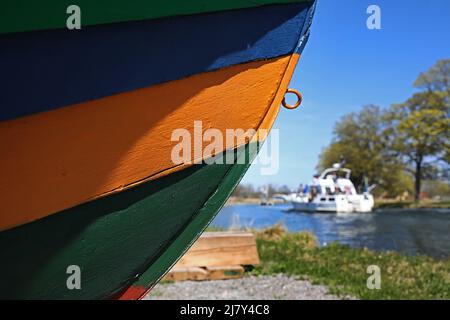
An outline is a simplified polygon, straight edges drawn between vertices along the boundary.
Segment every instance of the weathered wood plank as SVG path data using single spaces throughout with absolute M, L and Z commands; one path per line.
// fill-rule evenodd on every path
M 121 296 L 125 298 L 137 298 L 155 283 L 186 249 L 196 236 L 209 222 L 238 182 L 248 165 L 211 164 L 213 165 L 197 165 L 181 171 L 104 198 L 81 205 L 29 224 L 0 233 L 0 299 L 84 299 L 115 298 Z M 67 275 L 66 270 L 69 265 L 77 265 L 81 269 L 82 290 L 68 290 L 66 285 Z
M 178 18 L 99 26 L 76 31 L 62 29 L 43 32 L 21 33 L 0 36 L 0 87 L 2 91 L 0 98 L 0 121 L 38 113 L 148 87 L 154 85 L 257 60 L 270 59 L 295 53 L 303 27 L 307 22 L 308 3 L 282 6 L 264 7 L 249 10 L 242 10 Z M 147 100 L 147 106 L 151 109 L 164 108 L 156 103 L 152 105 L 152 100 Z M 192 83 L 189 88 L 196 88 Z
M 212 1 L 204 0 L 159 0 L 155 1 L 141 0 L 126 1 L 122 0 L 42 0 L 38 1 L 18 0 L 2 0 L 2 9 L 0 13 L 0 33 L 18 32 L 59 28 L 66 28 L 66 20 L 69 16 L 66 12 L 67 8 L 74 4 L 80 7 L 82 14 L 82 24 L 83 28 L 90 25 L 117 23 L 129 21 L 152 19 L 156 19 L 175 16 L 197 14 L 244 8 L 249 8 L 273 4 L 285 4 L 299 2 L 310 2 L 310 0 L 216 0 Z
M 241 266 L 210 266 L 212 267 L 207 267 L 206 269 L 208 273 L 208 279 L 211 280 L 215 280 L 232 279 L 239 278 L 243 276 L 245 271 L 243 267 Z
M 164 278 L 164 280 L 169 281 L 181 281 L 192 280 L 196 281 L 209 280 L 217 280 L 234 279 L 239 278 L 243 276 L 245 271 L 243 267 L 239 265 L 233 265 L 231 266 L 214 266 L 203 268 L 205 267 L 185 267 L 175 268 L 170 271 Z
M 180 268 L 172 269 L 164 278 L 164 280 L 173 281 L 198 280 L 204 280 L 208 279 L 209 275 L 209 273 L 206 269 L 198 267 L 187 267 L 185 268 Z
M 190 165 L 188 161 L 181 165 L 175 165 L 172 158 L 172 150 L 177 143 L 170 138 L 178 128 L 185 128 L 194 137 L 194 122 L 201 120 L 203 128 L 213 128 L 225 133 L 228 128 L 269 129 L 275 115 L 266 112 L 277 112 L 279 104 L 278 92 L 284 94 L 287 83 L 280 87 L 280 79 L 291 77 L 290 61 L 296 61 L 298 55 L 293 55 L 270 60 L 253 62 L 194 76 L 152 87 L 49 112 L 44 112 L 33 116 L 0 123 L 0 190 L 0 198 L 4 215 L 0 215 L 0 231 L 27 223 L 76 205 L 126 189 L 149 178 L 154 180 L 156 175 L 161 176 Z M 224 150 L 239 146 L 232 138 L 223 143 Z M 221 107 L 211 109 L 211 103 Z M 27 201 L 23 201 L 23 194 L 27 194 Z M 267 117 L 268 123 L 261 122 Z
M 260 263 L 255 240 L 253 233 L 233 232 L 205 232 L 199 239 L 180 260 L 175 267 L 176 268 L 195 266 L 208 267 L 234 265 L 256 265 Z

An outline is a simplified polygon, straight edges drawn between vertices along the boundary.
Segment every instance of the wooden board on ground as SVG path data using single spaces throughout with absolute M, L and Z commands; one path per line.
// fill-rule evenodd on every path
M 259 265 L 259 259 L 254 234 L 247 232 L 205 232 L 188 251 L 179 261 L 175 267 L 180 267 L 199 266 L 204 267 L 217 266 L 240 265 Z
M 252 233 L 244 232 L 205 232 L 197 241 L 169 272 L 164 279 L 171 281 L 196 280 L 210 280 L 229 279 L 242 277 L 244 273 L 244 269 L 242 266 L 259 264 L 259 258 L 255 238 Z
M 245 269 L 241 266 L 223 266 L 221 267 L 214 266 L 210 267 L 205 268 L 208 272 L 208 280 L 232 279 L 243 277 Z
M 164 279 L 170 281 L 174 281 L 195 280 L 204 280 L 208 278 L 208 272 L 205 268 L 195 267 L 188 267 L 186 268 L 175 268 L 170 271 L 165 277 Z

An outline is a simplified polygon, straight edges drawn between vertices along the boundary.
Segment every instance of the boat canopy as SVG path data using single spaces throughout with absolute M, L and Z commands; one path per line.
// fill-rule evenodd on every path
M 335 173 L 341 172 L 345 172 L 345 178 L 350 180 L 351 170 L 347 168 L 342 168 L 339 166 L 337 167 L 338 164 L 336 164 L 332 167 L 334 168 L 329 168 L 323 171 L 319 177 L 319 179 L 326 179 L 330 174 Z

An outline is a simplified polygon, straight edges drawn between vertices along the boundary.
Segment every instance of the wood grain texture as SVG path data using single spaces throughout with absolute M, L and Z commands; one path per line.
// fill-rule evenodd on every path
M 308 2 L 308 0 L 193 0 L 135 0 L 131 1 L 119 0 L 42 0 L 38 1 L 16 0 L 2 0 L 0 15 L 0 33 L 60 28 L 65 28 L 67 16 L 66 9 L 71 5 L 78 5 L 82 13 L 82 26 L 114 23 L 127 21 L 153 19 L 171 16 L 195 14 L 234 9 L 253 7 L 270 4 L 280 4 L 298 2 Z
M 245 271 L 243 267 L 239 265 L 232 265 L 228 266 L 213 266 L 204 268 L 202 267 L 175 267 L 169 271 L 166 275 L 163 280 L 172 281 L 181 281 L 192 280 L 196 281 L 211 280 L 217 280 L 234 279 L 239 278 L 243 276 Z M 139 296 L 139 292 L 133 292 L 133 296 Z M 127 296 L 120 298 L 126 301 Z M 128 294 L 128 299 L 131 295 Z
M 164 278 L 164 280 L 171 281 L 200 280 L 209 280 L 208 276 L 208 272 L 206 269 L 199 267 L 182 267 L 184 268 L 180 268 L 172 269 Z
M 245 130 L 251 129 L 266 128 L 272 123 L 296 61 L 289 66 L 290 56 L 275 59 L 239 65 L 144 89 L 36 115 L 0 123 L 0 166 L 1 170 L 0 197 L 5 214 L 0 216 L 0 230 L 20 225 L 99 197 L 125 189 L 133 185 L 182 168 L 174 165 L 171 159 L 171 150 L 177 143 L 170 140 L 174 129 L 185 128 L 193 135 L 194 121 L 203 121 L 203 128 L 215 128 L 223 132 L 227 129 L 241 128 Z
M 308 20 L 308 4 L 291 4 L 293 5 L 273 6 L 203 15 L 161 20 L 109 25 L 83 29 L 78 32 L 63 30 L 6 35 L 0 35 L 0 87 L 2 91 L 0 98 L 0 120 L 6 120 L 134 90 L 204 72 L 251 61 L 272 58 L 293 53 L 296 49 Z
M 223 200 L 227 197 L 247 168 L 250 160 L 243 164 L 229 164 L 195 165 L 176 173 L 161 178 L 155 181 L 150 181 L 128 190 L 81 205 L 29 224 L 0 233 L 0 299 L 104 299 L 117 297 L 126 290 L 132 290 L 123 297 L 130 297 L 134 293 L 144 291 L 135 289 L 143 286 L 135 281 L 165 253 L 168 247 L 174 245 L 169 258 L 170 264 L 174 263 L 186 248 L 184 244 L 173 243 L 188 228 L 194 227 L 196 231 L 189 234 L 191 242 L 221 207 L 223 201 L 213 201 L 220 195 Z M 81 290 L 68 290 L 66 283 L 68 276 L 66 270 L 69 265 L 78 265 L 81 270 Z M 166 269 L 157 266 L 152 277 L 157 280 L 165 273 Z M 236 157 L 244 156 L 247 149 L 242 147 Z M 196 219 L 199 215 L 203 221 L 199 224 Z
M 190 267 L 208 267 L 234 265 L 259 265 L 259 259 L 255 238 L 252 233 L 234 232 L 205 232 L 178 262 L 173 268 L 176 269 Z
M 238 265 L 237 266 L 231 265 L 229 266 L 215 266 L 207 267 L 206 269 L 208 273 L 208 279 L 211 280 L 217 280 L 234 279 L 243 277 L 245 271 L 243 267 Z
M 196 165 L 154 181 L 150 181 L 113 195 L 90 202 L 26 225 L 6 231 L 0 232 L 0 270 L 0 298 L 34 298 L 76 299 L 109 298 L 137 299 L 142 297 L 166 272 L 193 243 L 211 221 L 239 182 L 252 160 L 244 151 L 237 154 L 241 165 Z M 70 291 L 64 286 L 67 276 L 65 269 L 69 263 L 81 265 L 87 283 L 83 283 L 83 290 Z M 270 127 L 275 119 L 276 112 L 267 112 L 264 122 Z M 286 74 L 280 82 L 286 85 L 292 74 Z M 282 98 L 270 105 L 277 110 Z M 293 56 L 291 63 L 297 63 Z
M 202 233 L 207 226 L 214 218 L 216 214 L 222 207 L 242 178 L 256 154 L 249 154 L 248 147 L 247 148 L 237 153 L 236 156 L 238 160 L 236 163 L 246 163 L 244 164 L 236 164 L 231 167 L 223 178 L 216 192 L 213 193 L 208 200 L 202 207 L 191 219 L 182 231 L 177 234 L 177 236 L 151 264 L 147 266 L 146 270 L 139 274 L 139 277 L 135 278 L 132 286 L 144 287 L 148 289 L 140 295 L 132 295 L 128 289 L 125 290 L 116 296 L 116 298 L 127 297 L 130 299 L 140 299 L 174 266 L 177 261 L 193 244 Z M 243 158 L 245 161 L 241 162 Z
M 141 158 L 142 149 L 136 148 L 154 128 L 169 119 L 178 119 L 184 125 L 190 113 L 178 113 L 178 109 L 193 100 L 208 122 L 209 115 L 217 121 L 233 123 L 235 114 L 212 108 L 217 100 L 201 96 L 205 92 L 213 93 L 216 87 L 228 88 L 229 94 L 239 94 L 245 97 L 241 88 L 230 84 L 240 73 L 255 72 L 267 65 L 287 60 L 283 74 L 274 80 L 278 83 L 263 104 L 267 107 L 256 127 L 272 126 L 280 103 L 298 57 L 294 56 L 259 63 L 244 70 L 226 68 L 221 76 L 208 78 L 164 91 L 156 105 L 167 102 L 168 109 L 150 107 L 148 101 L 155 102 L 154 96 L 139 95 L 149 88 L 115 96 L 116 101 L 127 106 L 127 112 L 121 113 L 118 106 L 109 109 L 111 100 L 101 99 L 85 105 L 95 110 L 89 117 L 83 118 L 80 105 L 0 123 L 0 149 L 0 153 L 14 166 L 1 169 L 3 179 L 0 186 L 1 201 L 6 203 L 10 200 L 3 191 L 11 190 L 9 183 L 15 183 L 16 189 L 9 194 L 17 200 L 16 213 L 6 209 L 6 226 L 18 216 L 17 224 L 43 217 L 37 221 L 0 232 L 0 298 L 38 298 L 73 299 L 116 298 L 133 299 L 141 297 L 152 287 L 192 244 L 218 212 L 249 166 L 248 158 L 244 165 L 201 165 L 172 167 L 127 185 L 116 185 L 115 189 L 100 195 L 93 200 L 49 216 L 50 210 L 41 215 L 29 215 L 26 209 L 34 206 L 26 203 L 41 197 L 53 205 L 61 200 L 60 196 L 69 191 L 63 182 L 58 190 L 50 184 L 39 187 L 38 180 L 28 186 L 28 177 L 41 177 L 40 183 L 47 181 L 48 173 L 59 172 L 56 182 L 74 177 L 59 160 L 61 155 L 70 158 L 90 176 L 100 180 L 80 180 L 77 189 L 90 189 L 88 193 L 113 181 Z M 66 290 L 66 267 L 72 264 L 80 265 L 83 273 L 83 290 Z M 54 137 L 67 132 L 64 142 L 53 150 L 45 143 L 39 145 L 38 141 L 56 141 Z M 63 122 L 54 122 L 56 113 L 63 109 L 76 110 Z M 97 166 L 89 166 L 90 156 L 101 153 L 108 161 Z M 157 163 L 162 149 L 155 148 L 152 154 L 148 153 L 147 165 Z M 51 130 L 43 132 L 30 130 L 35 124 L 34 119 L 44 120 L 42 130 L 50 126 Z M 33 167 L 33 162 L 42 163 L 53 159 L 53 164 L 40 172 Z M 243 106 L 259 107 L 242 98 L 239 112 L 244 114 L 243 119 L 248 121 Z M 259 78 L 245 83 L 244 88 L 260 85 Z M 31 150 L 15 158 L 16 152 L 26 145 Z M 98 135 L 104 138 L 103 143 L 94 145 L 91 140 Z M 71 148 L 82 142 L 88 149 L 76 149 Z M 119 153 L 109 153 L 112 145 L 118 146 Z M 16 180 L 13 172 L 22 174 L 24 181 Z M 132 135 L 119 136 L 120 128 L 126 133 L 132 131 Z M 25 165 L 29 171 L 13 171 Z M 227 94 L 214 95 L 226 101 Z M 167 141 L 167 133 L 159 138 Z M 141 172 L 148 172 L 144 164 Z M 6 145 L 3 141 L 16 141 Z
M 132 299 L 139 299 L 145 296 L 151 289 L 176 263 L 188 250 L 211 222 L 217 213 L 224 204 L 240 181 L 247 170 L 249 165 L 252 161 L 255 154 L 251 153 L 249 158 L 245 152 L 237 155 L 238 158 L 244 157 L 248 164 L 246 165 L 234 165 L 229 171 L 222 181 L 220 191 L 213 194 L 198 213 L 192 217 L 191 221 L 181 233 L 166 247 L 164 252 L 134 281 L 133 286 L 144 287 L 148 289 L 140 295 L 132 295 Z M 295 54 L 291 56 L 286 72 L 281 80 L 279 88 L 271 106 L 260 125 L 271 129 L 279 111 L 279 106 L 292 76 L 294 70 L 300 56 Z M 118 298 L 126 296 L 131 298 L 127 289 L 116 297 Z M 259 137 L 263 139 L 266 137 Z

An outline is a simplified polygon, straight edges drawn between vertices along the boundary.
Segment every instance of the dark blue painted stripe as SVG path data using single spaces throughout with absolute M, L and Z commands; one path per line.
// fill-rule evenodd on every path
M 0 35 L 0 121 L 128 91 L 202 72 L 259 59 L 271 58 L 291 53 L 295 51 L 309 18 L 310 3 L 281 5 L 165 19 L 89 27 L 78 31 L 56 30 Z

